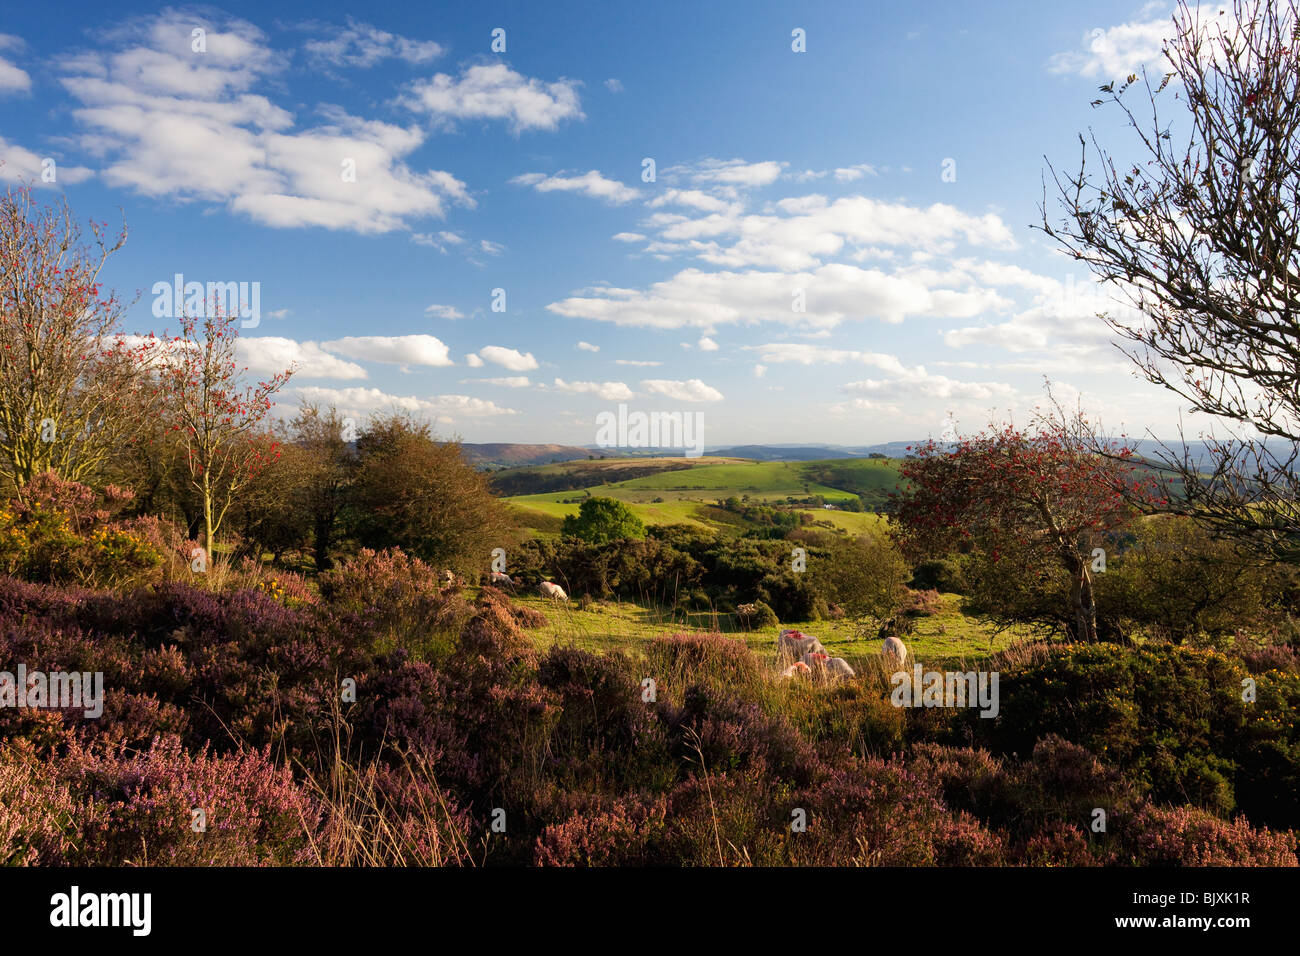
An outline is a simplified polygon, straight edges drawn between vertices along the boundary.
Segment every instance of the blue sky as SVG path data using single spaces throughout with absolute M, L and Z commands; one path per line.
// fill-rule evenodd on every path
M 950 415 L 963 431 L 1011 414 L 1021 420 L 1042 397 L 1043 375 L 1113 425 L 1170 433 L 1178 406 L 1164 391 L 1136 379 L 1095 316 L 1107 298 L 1035 232 L 1045 155 L 1067 165 L 1077 158 L 1077 133 L 1090 125 L 1119 146 L 1124 132 L 1089 105 L 1097 86 L 1157 59 L 1171 8 L 1157 3 L 872 5 L 843 3 L 607 4 L 346 5 L 321 2 L 305 13 L 285 6 L 8 5 L 0 23 L 0 180 L 35 180 L 48 198 L 65 191 L 79 217 L 128 223 L 131 238 L 105 271 L 104 281 L 135 302 L 124 324 L 134 334 L 176 326 L 153 312 L 155 282 L 259 282 L 261 320 L 243 332 L 245 360 L 255 374 L 298 365 L 280 411 L 310 397 L 357 415 L 404 406 L 467 441 L 594 442 L 597 414 L 617 408 L 703 413 L 705 443 L 820 442 L 855 445 L 941 434 Z M 40 182 L 44 160 L 55 160 L 55 182 Z M 792 50 L 794 29 L 804 30 L 806 52 Z M 504 29 L 505 52 L 492 51 L 495 29 Z M 493 311 L 495 289 L 505 290 L 505 312 Z

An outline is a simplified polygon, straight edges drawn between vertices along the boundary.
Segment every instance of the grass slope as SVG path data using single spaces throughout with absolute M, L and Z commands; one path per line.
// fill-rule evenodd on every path
M 531 477 L 542 486 L 570 472 L 589 480 L 602 477 L 606 480 L 580 488 L 518 495 L 506 499 L 523 525 L 543 534 L 557 534 L 563 517 L 575 513 L 586 495 L 614 498 L 625 503 L 648 525 L 679 523 L 722 530 L 735 527 L 712 504 L 727 497 L 748 498 L 749 503 L 777 503 L 819 495 L 829 503 L 843 502 L 863 494 L 881 501 L 897 482 L 896 464 L 887 460 L 867 459 L 802 462 L 770 462 L 705 457 L 691 460 L 690 468 L 680 469 L 683 459 L 640 459 L 638 467 L 658 464 L 677 468 L 625 479 L 619 477 L 630 465 L 624 460 L 570 462 L 537 467 L 522 475 L 513 475 L 515 486 L 526 485 Z M 869 513 L 803 509 L 825 527 L 856 534 L 873 529 L 880 519 Z

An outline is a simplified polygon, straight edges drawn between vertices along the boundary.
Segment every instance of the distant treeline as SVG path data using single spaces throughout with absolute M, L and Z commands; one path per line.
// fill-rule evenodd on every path
M 599 486 L 615 481 L 620 482 L 636 479 L 663 472 L 690 469 L 694 464 L 685 461 L 620 467 L 613 471 L 609 468 L 596 466 L 567 468 L 558 472 L 547 472 L 531 468 L 513 469 L 493 474 L 489 477 L 489 485 L 494 494 L 503 497 L 560 492 Z

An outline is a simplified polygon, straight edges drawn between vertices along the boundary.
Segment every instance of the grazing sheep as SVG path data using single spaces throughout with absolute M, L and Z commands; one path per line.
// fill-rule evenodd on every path
M 838 657 L 827 659 L 825 666 L 828 676 L 836 679 L 841 678 L 851 678 L 856 676 L 855 672 L 845 659 Z
M 568 595 L 560 585 L 547 581 L 538 584 L 538 590 L 541 595 L 557 601 L 561 600 L 568 601 Z
M 783 661 L 799 660 L 809 653 L 824 653 L 825 649 L 817 638 L 792 629 L 781 630 L 778 640 L 778 658 Z
M 811 670 L 815 672 L 818 671 L 825 666 L 825 662 L 829 660 L 829 655 L 824 651 L 811 651 L 804 654 L 801 660 Z
M 512 589 L 515 587 L 515 583 L 507 573 L 494 571 L 491 573 L 490 582 L 493 586 L 500 587 L 504 587 Z
M 894 664 L 898 669 L 902 669 L 905 665 L 907 654 L 907 649 L 901 640 L 895 636 L 889 636 L 882 642 L 882 654 L 887 658 L 893 658 Z
M 808 677 L 812 675 L 809 667 L 801 661 L 796 661 L 781 672 L 782 678 L 792 678 L 796 676 Z
M 464 582 L 451 569 L 445 569 L 442 574 L 443 588 L 449 587 L 463 586 Z

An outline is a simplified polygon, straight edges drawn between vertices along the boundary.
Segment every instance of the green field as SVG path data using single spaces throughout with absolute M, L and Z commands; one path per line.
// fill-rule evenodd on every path
M 556 644 L 569 645 L 596 652 L 620 650 L 638 657 L 646 644 L 657 637 L 680 632 L 722 632 L 741 639 L 760 656 L 773 653 L 779 629 L 793 627 L 817 636 L 832 653 L 855 663 L 879 655 L 880 645 L 874 636 L 856 636 L 851 621 L 796 622 L 750 632 L 741 631 L 730 614 L 703 612 L 673 614 L 628 602 L 595 600 L 583 611 L 575 601 L 560 605 L 539 597 L 521 594 L 517 602 L 542 611 L 549 621 L 545 626 L 530 632 L 540 650 Z M 979 657 L 1007 647 L 1018 640 L 1033 637 L 1033 631 L 1024 627 L 1000 633 L 961 612 L 959 595 L 944 594 L 940 611 L 933 616 L 916 618 L 914 633 L 904 639 L 912 656 L 921 661 L 958 660 Z
M 891 460 L 856 459 L 813 462 L 770 462 L 706 457 L 690 460 L 692 467 L 619 480 L 619 473 L 631 466 L 626 460 L 568 462 L 516 470 L 543 480 L 571 471 L 587 475 L 608 475 L 607 482 L 570 490 L 520 495 L 507 498 L 521 524 L 541 534 L 555 534 L 564 517 L 577 512 L 582 498 L 589 496 L 609 497 L 626 503 L 648 526 L 679 523 L 717 530 L 735 529 L 737 517 L 712 506 L 720 499 L 735 497 L 747 504 L 773 504 L 820 495 L 828 504 L 842 503 L 863 494 L 880 498 L 897 484 L 897 469 Z M 875 528 L 881 519 L 873 513 L 803 508 L 813 520 L 830 529 L 856 534 Z M 633 465 L 680 464 L 683 459 L 636 459 Z

